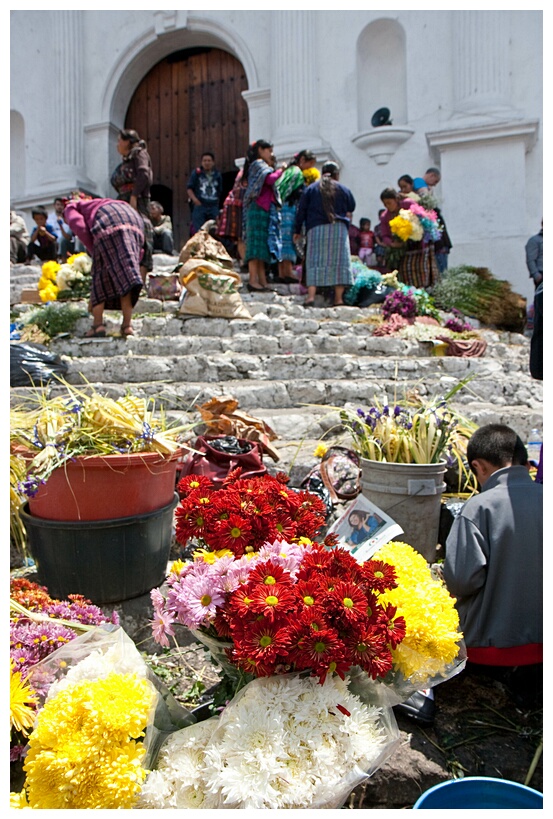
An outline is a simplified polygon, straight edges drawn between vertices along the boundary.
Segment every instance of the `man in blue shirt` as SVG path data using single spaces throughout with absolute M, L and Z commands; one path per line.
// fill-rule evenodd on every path
M 222 175 L 215 167 L 214 153 L 204 152 L 201 159 L 201 166 L 193 170 L 188 181 L 187 194 L 193 205 L 192 218 L 192 235 L 198 231 L 206 221 L 217 218 L 219 211 L 219 206 L 222 194 Z
M 57 246 L 58 254 L 61 258 L 64 263 L 68 256 L 75 252 L 75 245 L 74 236 L 68 225 L 65 222 L 63 216 L 64 206 L 64 202 L 62 198 L 56 198 L 54 201 L 54 213 L 48 219 L 57 238 Z
M 32 211 L 32 217 L 36 224 L 36 228 L 32 231 L 27 249 L 27 257 L 26 262 L 30 263 L 36 255 L 41 261 L 57 260 L 57 239 L 52 225 L 47 221 L 48 217 L 46 209 L 42 206 L 36 206 Z
M 413 189 L 418 195 L 431 192 L 431 189 L 439 183 L 441 178 L 441 173 L 439 169 L 431 166 L 426 172 L 423 177 L 415 177 L 413 180 Z

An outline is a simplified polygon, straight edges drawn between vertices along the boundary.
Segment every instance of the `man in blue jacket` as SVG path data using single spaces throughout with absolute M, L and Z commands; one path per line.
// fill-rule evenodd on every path
M 197 232 L 206 221 L 217 218 L 221 201 L 223 180 L 221 174 L 215 167 L 214 153 L 208 151 L 202 154 L 201 165 L 193 170 L 188 181 L 187 194 L 193 206 L 192 217 L 192 234 Z

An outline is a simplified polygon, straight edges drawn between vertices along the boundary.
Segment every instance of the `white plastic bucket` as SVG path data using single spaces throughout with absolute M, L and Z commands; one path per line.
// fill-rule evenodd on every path
M 441 496 L 446 487 L 443 477 L 446 471 L 446 462 L 442 461 L 436 464 L 414 464 L 392 463 L 361 459 L 362 474 L 361 483 L 363 495 L 398 523 L 404 531 L 404 540 L 424 556 L 429 563 L 435 562 L 438 540 L 441 502 Z

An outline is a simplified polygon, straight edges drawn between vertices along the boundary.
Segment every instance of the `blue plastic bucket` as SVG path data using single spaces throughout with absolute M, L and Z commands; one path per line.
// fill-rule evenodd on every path
M 458 779 L 446 781 L 432 787 L 422 794 L 413 806 L 414 809 L 543 809 L 543 794 L 522 784 L 502 779 L 485 777 L 466 777 Z

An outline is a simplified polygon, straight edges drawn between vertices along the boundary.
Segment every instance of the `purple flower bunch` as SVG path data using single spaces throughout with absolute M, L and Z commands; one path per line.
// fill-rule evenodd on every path
M 174 563 L 167 580 L 168 590 L 166 598 L 157 588 L 150 591 L 155 616 L 151 624 L 154 639 L 162 646 L 169 646 L 168 636 L 174 636 L 173 623 L 177 622 L 191 629 L 208 628 L 217 619 L 217 609 L 223 606 L 231 593 L 247 582 L 251 572 L 259 562 L 270 560 L 294 577 L 305 554 L 306 546 L 286 543 L 284 556 L 282 541 L 264 544 L 258 552 L 238 558 L 231 554 L 222 556 L 213 562 L 208 553 L 203 554 L 201 549 L 193 563 Z
M 74 638 L 76 634 L 73 630 L 63 625 L 52 622 L 36 622 L 23 618 L 17 621 L 10 621 L 10 655 L 14 662 L 15 669 L 21 672 L 23 678 L 27 675 L 32 666 L 48 656 L 54 651 Z
M 390 418 L 398 425 L 408 430 L 412 428 L 411 416 L 408 410 L 398 405 L 391 407 L 385 404 L 382 408 L 372 407 L 366 412 L 359 408 L 357 410 L 357 414 L 364 424 L 368 426 L 374 431 L 379 421 L 383 418 Z
M 389 319 L 391 315 L 396 314 L 406 318 L 416 317 L 417 313 L 417 302 L 415 297 L 409 293 L 399 289 L 386 296 L 382 306 L 382 314 L 385 319 Z
M 457 308 L 452 308 L 453 317 L 447 320 L 443 327 L 453 332 L 460 333 L 470 331 L 473 329 L 471 324 L 467 322 L 464 315 Z

